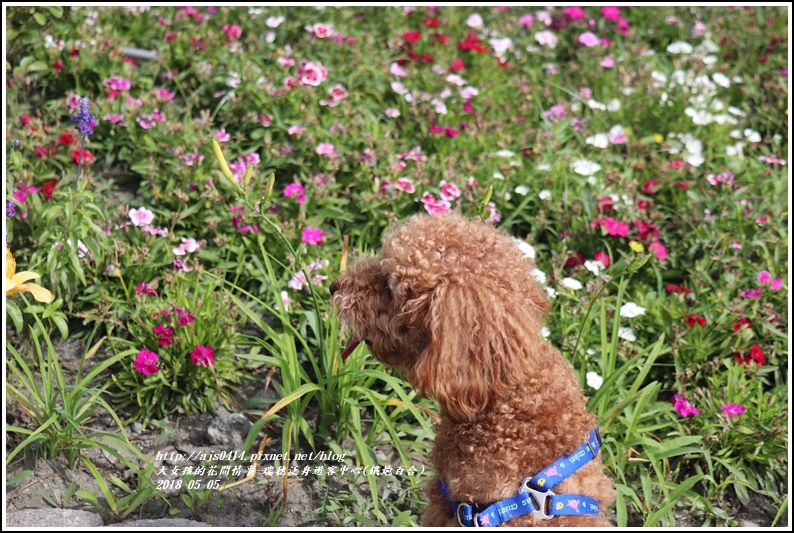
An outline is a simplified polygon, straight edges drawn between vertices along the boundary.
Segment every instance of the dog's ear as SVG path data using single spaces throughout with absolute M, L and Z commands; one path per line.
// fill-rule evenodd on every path
M 528 308 L 514 309 L 499 298 L 496 293 L 461 284 L 441 284 L 433 291 L 426 318 L 431 342 L 410 370 L 409 381 L 422 393 L 435 399 L 455 419 L 470 419 L 488 405 L 492 398 L 505 395 L 523 379 L 529 379 L 535 364 L 541 364 L 540 332 L 543 310 L 534 301 L 525 303 Z

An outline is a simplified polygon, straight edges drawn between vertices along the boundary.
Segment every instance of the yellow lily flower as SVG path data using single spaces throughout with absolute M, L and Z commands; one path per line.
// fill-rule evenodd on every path
M 6 296 L 22 292 L 29 292 L 38 301 L 44 303 L 51 303 L 53 299 L 51 292 L 47 289 L 40 286 L 34 283 L 27 283 L 33 279 L 40 278 L 40 275 L 30 271 L 25 271 L 16 273 L 16 262 L 8 246 L 6 249 L 6 288 L 5 290 Z

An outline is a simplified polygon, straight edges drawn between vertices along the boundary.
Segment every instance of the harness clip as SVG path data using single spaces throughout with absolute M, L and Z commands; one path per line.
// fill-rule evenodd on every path
M 532 514 L 544 520 L 551 520 L 554 516 L 550 514 L 551 498 L 556 494 L 551 491 L 542 492 L 532 488 L 529 484 L 531 478 L 528 477 L 523 480 L 520 491 L 522 493 L 529 493 L 532 500 L 536 508 Z

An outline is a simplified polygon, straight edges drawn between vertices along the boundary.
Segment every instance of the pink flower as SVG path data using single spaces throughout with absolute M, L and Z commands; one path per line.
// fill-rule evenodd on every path
M 171 337 L 174 332 L 172 328 L 167 327 L 163 324 L 158 324 L 153 330 L 153 334 L 160 336 Z
M 296 135 L 304 133 L 307 129 L 302 125 L 298 124 L 289 127 L 287 133 L 290 135 Z
M 158 371 L 157 364 L 159 357 L 157 354 L 147 349 L 141 349 L 138 354 L 134 366 L 135 370 L 147 376 L 151 376 Z
M 600 65 L 605 68 L 613 68 L 615 64 L 613 55 L 609 53 L 600 63 Z
M 657 241 L 653 241 L 655 242 L 650 243 L 649 248 L 659 260 L 663 261 L 667 259 L 667 251 L 664 245 Z
M 744 414 L 745 410 L 745 407 L 739 404 L 727 404 L 720 407 L 724 411 L 728 418 L 730 418 Z
M 161 88 L 157 90 L 157 95 L 158 99 L 163 100 L 161 101 L 169 102 L 173 99 L 174 95 L 174 93 L 164 88 Z
M 271 125 L 272 121 L 272 117 L 268 115 L 264 114 L 258 114 L 256 118 L 264 127 L 268 127 Z
M 327 78 L 328 72 L 321 64 L 307 61 L 302 61 L 300 64 L 300 68 L 297 75 L 299 76 L 301 82 L 306 85 L 317 86 Z
M 137 227 L 146 226 L 150 225 L 154 218 L 154 213 L 144 207 L 138 209 L 134 208 L 129 210 L 129 216 L 131 220 L 133 225 Z
M 118 123 L 124 120 L 124 115 L 118 114 L 107 114 L 103 116 L 103 119 L 108 121 L 114 124 Z
M 399 178 L 395 183 L 394 187 L 403 192 L 411 194 L 415 192 L 415 187 L 413 181 L 409 178 Z
M 341 85 L 338 84 L 328 89 L 328 91 L 331 96 L 334 100 L 341 100 L 348 97 L 348 93 L 345 88 Z
M 519 23 L 522 28 L 526 28 L 531 27 L 534 23 L 534 19 L 533 15 L 529 14 L 525 14 L 520 17 L 519 22 Z
M 782 279 L 780 278 L 776 278 L 771 281 L 769 285 L 771 290 L 776 291 L 780 290 L 782 287 Z
M 331 158 L 337 157 L 339 154 L 334 151 L 334 145 L 329 143 L 322 143 L 316 147 L 316 154 Z
M 230 135 L 226 132 L 225 128 L 221 128 L 221 129 L 215 132 L 214 134 L 216 139 L 220 142 L 225 142 L 230 140 Z
M 238 39 L 242 36 L 242 30 L 240 26 L 232 24 L 232 25 L 228 24 L 224 24 L 223 31 L 227 34 L 228 38 L 233 40 Z
M 189 324 L 194 322 L 195 319 L 191 312 L 185 310 L 180 308 L 176 308 L 175 311 L 177 315 L 177 324 L 180 326 L 185 326 Z
M 117 76 L 112 76 L 108 79 L 103 81 L 103 85 L 107 87 L 112 90 L 121 91 L 125 91 L 130 90 L 131 84 L 129 79 L 120 78 Z
M 423 195 L 421 199 L 427 212 L 432 215 L 442 214 L 449 212 L 451 206 L 449 202 L 445 200 L 436 199 L 428 192 Z
M 613 22 L 617 22 L 620 18 L 620 8 L 612 6 L 601 7 L 601 13 L 604 18 Z
M 193 364 L 200 367 L 207 367 L 215 364 L 214 353 L 214 349 L 210 347 L 200 345 L 195 348 L 190 357 Z
M 125 101 L 125 104 L 129 107 L 139 108 L 143 106 L 143 102 L 141 99 L 135 98 L 131 96 L 128 96 Z
M 143 128 L 148 130 L 156 125 L 156 123 L 151 116 L 146 115 L 142 116 L 136 118 L 136 122 Z
M 284 188 L 284 196 L 288 198 L 292 198 L 293 196 L 297 196 L 296 199 L 297 203 L 300 204 L 304 203 L 307 199 L 305 192 L 305 188 L 302 184 L 298 183 L 293 183 Z
M 610 264 L 610 259 L 608 254 L 604 252 L 599 251 L 594 254 L 594 258 L 595 260 L 601 262 L 607 268 Z
M 579 43 L 588 47 L 592 47 L 596 46 L 600 44 L 600 39 L 596 35 L 591 32 L 585 32 L 579 36 L 578 41 Z
M 765 270 L 762 270 L 758 275 L 757 279 L 758 283 L 766 285 L 767 284 L 771 281 L 772 277 L 769 271 Z
M 156 296 L 156 290 L 152 288 L 146 283 L 140 283 L 136 288 L 136 294 L 142 294 L 152 296 Z
M 453 138 L 457 137 L 458 133 L 458 131 L 454 128 L 449 127 L 444 130 L 445 136 L 448 137 Z
M 173 266 L 176 271 L 189 272 L 193 271 L 193 267 L 190 267 L 188 264 L 184 263 L 180 260 L 175 258 L 173 261 Z
M 622 18 L 620 18 L 618 22 L 618 26 L 617 31 L 623 35 L 628 36 L 630 32 L 629 31 L 629 26 L 628 21 Z
M 564 118 L 567 114 L 566 108 L 562 105 L 554 105 L 548 110 L 543 113 L 543 117 L 553 122 L 558 122 Z
M 333 35 L 334 32 L 332 24 L 322 23 L 318 23 L 308 29 L 317 37 L 322 39 Z
M 186 255 L 184 254 L 188 253 L 192 253 L 200 250 L 200 246 L 194 238 L 186 238 L 182 237 L 180 246 L 173 249 L 173 253 L 178 256 Z
M 293 57 L 287 56 L 282 56 L 277 59 L 278 63 L 282 66 L 286 68 L 290 68 L 294 66 L 295 64 L 295 60 Z
M 449 183 L 442 179 L 439 186 L 441 190 L 440 194 L 443 200 L 450 202 L 456 199 L 461 196 L 461 192 L 459 188 L 453 183 Z
M 329 233 L 316 227 L 311 227 L 303 230 L 302 235 L 302 242 L 307 243 L 309 246 L 313 246 L 323 244 L 323 237 Z
M 691 404 L 686 400 L 683 394 L 677 394 L 673 396 L 672 400 L 674 404 L 674 409 L 685 418 L 691 415 L 697 415 L 701 414 L 700 411 Z

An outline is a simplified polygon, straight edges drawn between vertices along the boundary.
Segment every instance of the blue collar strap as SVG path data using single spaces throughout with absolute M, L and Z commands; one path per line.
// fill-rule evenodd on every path
M 511 519 L 533 513 L 541 519 L 550 519 L 555 516 L 596 515 L 600 512 L 597 500 L 587 496 L 570 494 L 556 494 L 551 490 L 597 455 L 601 445 L 601 436 L 597 427 L 589 436 L 588 441 L 571 454 L 563 457 L 533 477 L 524 479 L 521 485 L 519 493 L 507 499 L 487 504 L 474 504 L 453 502 L 445 482 L 439 479 L 439 486 L 446 499 L 450 502 L 453 513 L 457 518 L 460 525 L 469 527 L 474 526 L 495 527 Z

